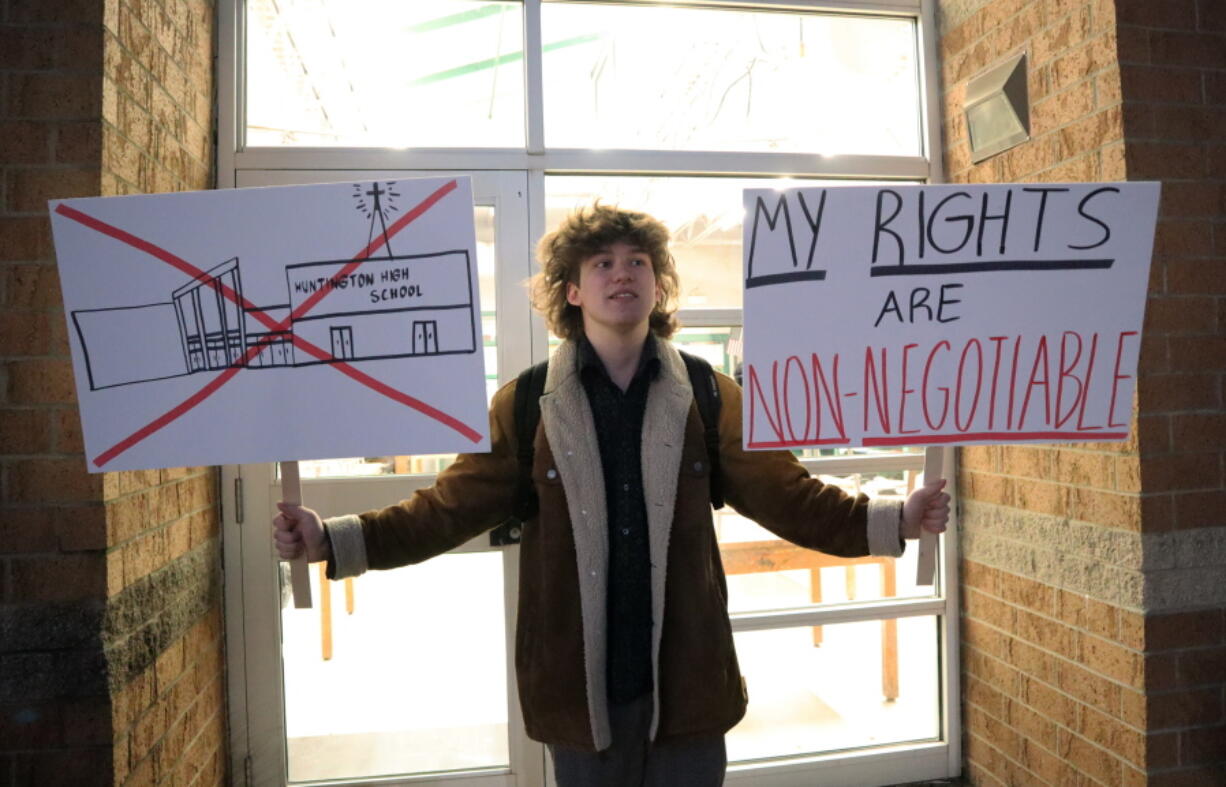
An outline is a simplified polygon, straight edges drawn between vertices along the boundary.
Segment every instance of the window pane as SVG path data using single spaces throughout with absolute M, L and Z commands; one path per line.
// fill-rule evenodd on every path
M 732 612 L 756 612 L 905 597 L 931 597 L 935 587 L 915 585 L 917 548 L 913 543 L 901 559 L 871 557 L 846 559 L 807 550 L 780 539 L 776 535 L 725 507 L 713 514 L 729 591 L 729 607 Z M 672 339 L 679 347 L 708 361 L 715 369 L 734 376 L 739 357 L 739 328 L 731 327 L 682 328 Z M 823 483 L 836 485 L 851 494 L 865 493 L 876 499 L 902 499 L 915 487 L 919 470 L 868 470 L 840 475 L 818 474 Z M 857 449 L 839 449 L 839 456 L 871 456 L 874 452 Z M 923 449 L 905 448 L 880 454 L 919 451 Z M 834 451 L 822 449 L 823 455 L 834 455 Z
M 915 26 L 912 20 L 774 12 L 760 12 L 637 5 L 619 6 L 555 2 L 543 4 L 545 133 L 549 147 L 743 151 L 777 151 L 834 154 L 917 155 L 921 154 Z
M 672 342 L 690 354 L 703 358 L 716 370 L 733 376 L 739 356 L 736 347 L 741 331 L 739 327 L 713 327 L 691 328 L 683 327 L 672 336 Z
M 478 283 L 482 310 L 482 324 L 487 400 L 491 399 L 498 386 L 495 281 L 495 210 L 492 206 L 475 206 L 475 219 Z M 357 476 L 423 474 L 434 475 L 454 461 L 455 454 L 343 458 L 300 462 L 300 474 L 305 478 L 346 477 Z
M 256 146 L 521 147 L 524 143 L 523 39 L 521 3 L 436 0 L 247 0 L 247 145 Z
M 723 567 L 727 576 L 729 610 L 734 613 L 770 611 L 896 598 L 930 597 L 940 588 L 915 584 L 917 545 L 912 541 L 901 558 L 876 557 L 842 558 L 796 546 L 725 506 L 714 514 Z M 863 492 L 876 499 L 902 499 L 915 481 L 912 471 L 885 471 L 834 475 L 817 475 L 822 482 L 838 486 L 851 494 Z
M 807 448 L 797 451 L 798 456 L 806 458 L 839 457 L 850 456 L 854 457 L 905 454 L 923 454 L 925 450 L 922 446 L 902 446 L 885 448 L 861 447 Z
M 671 235 L 670 248 L 676 260 L 681 282 L 680 308 L 739 308 L 742 303 L 742 189 L 776 187 L 793 182 L 786 179 L 758 179 L 698 177 L 558 176 L 545 177 L 546 229 L 552 232 L 572 210 L 591 205 L 598 198 L 604 203 L 651 214 L 667 226 Z
M 937 739 L 940 719 L 937 617 L 917 617 L 900 619 L 737 633 L 735 639 L 741 669 L 747 684 L 750 705 L 746 716 L 727 736 L 729 762 L 861 748 L 902 742 Z
M 331 613 L 324 619 L 318 572 L 312 567 L 313 596 L 320 609 L 283 609 L 282 628 L 289 780 L 293 782 L 507 766 L 508 758 L 506 661 L 502 557 L 495 553 L 444 555 L 419 565 L 392 572 L 372 571 L 352 581 L 353 612 L 347 613 L 344 582 L 330 582 Z

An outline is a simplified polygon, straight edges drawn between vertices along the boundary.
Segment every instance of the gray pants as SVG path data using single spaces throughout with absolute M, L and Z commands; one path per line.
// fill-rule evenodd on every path
M 723 784 L 726 765 L 726 750 L 723 736 L 652 745 L 647 739 L 652 715 L 652 695 L 648 695 L 624 705 L 610 706 L 610 721 L 613 744 L 603 752 L 586 752 L 553 745 L 548 746 L 553 758 L 558 787 L 718 787 Z

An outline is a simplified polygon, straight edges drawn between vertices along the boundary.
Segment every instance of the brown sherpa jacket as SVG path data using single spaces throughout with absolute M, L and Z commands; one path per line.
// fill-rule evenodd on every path
M 528 734 L 538 741 L 589 750 L 605 750 L 611 743 L 605 682 L 607 550 L 606 511 L 600 456 L 590 407 L 577 371 L 576 346 L 568 342 L 551 359 L 541 402 L 541 425 L 536 435 L 533 478 L 540 501 L 539 514 L 522 529 L 515 657 L 521 703 Z M 661 370 L 649 389 L 642 434 L 642 473 L 648 516 L 653 614 L 654 740 L 721 734 L 733 727 L 744 714 L 747 698 L 738 667 L 727 609 L 727 590 L 709 504 L 708 464 L 701 423 L 683 361 L 671 343 L 660 341 Z M 419 562 L 452 549 L 503 521 L 510 513 L 518 468 L 513 408 L 514 382 L 497 391 L 491 406 L 491 453 L 462 455 L 438 476 L 435 485 L 394 506 L 327 520 L 337 578 Z M 726 501 L 737 511 L 793 543 L 841 556 L 900 555 L 900 502 L 853 497 L 810 476 L 789 451 L 747 452 L 742 449 L 741 389 L 729 377 L 718 375 L 722 403 L 719 425 L 721 464 Z

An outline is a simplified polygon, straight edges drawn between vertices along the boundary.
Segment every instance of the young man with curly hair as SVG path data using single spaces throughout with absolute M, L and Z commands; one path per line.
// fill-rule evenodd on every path
M 727 591 L 710 506 L 710 462 L 685 363 L 671 342 L 678 280 L 665 226 L 648 215 L 598 204 L 574 213 L 537 248 L 542 270 L 532 281 L 533 302 L 563 343 L 548 363 L 531 472 L 540 510 L 522 527 L 516 653 L 518 688 L 528 735 L 549 745 L 559 785 L 719 785 L 726 765 L 724 734 L 743 717 L 747 702 L 727 613 Z M 327 560 L 329 576 L 338 578 L 415 563 L 447 551 L 496 526 L 511 514 L 518 474 L 513 382 L 496 392 L 491 405 L 491 453 L 461 455 L 430 487 L 391 507 L 322 521 L 312 510 L 283 504 L 273 525 L 280 556 Z M 904 539 L 945 529 L 950 503 L 939 481 L 916 490 L 904 503 L 853 496 L 811 477 L 789 451 L 747 452 L 742 449 L 741 390 L 731 378 L 716 374 L 720 396 L 718 465 L 725 499 L 738 512 L 795 544 L 841 556 L 901 555 Z

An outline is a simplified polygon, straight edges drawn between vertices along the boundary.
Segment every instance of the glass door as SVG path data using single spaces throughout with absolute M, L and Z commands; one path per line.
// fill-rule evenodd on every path
M 729 783 L 789 786 L 811 784 L 894 784 L 946 773 L 948 752 L 943 714 L 950 638 L 946 575 L 934 586 L 916 584 L 916 549 L 913 544 L 902 558 L 870 557 L 844 559 L 797 547 L 726 507 L 715 512 L 714 522 L 728 588 L 728 603 L 739 662 L 750 698 L 747 714 L 727 735 Z M 683 327 L 671 340 L 730 376 L 739 377 L 744 333 L 741 283 L 742 189 L 830 183 L 816 179 L 713 176 L 547 173 L 544 178 L 545 229 L 555 228 L 570 211 L 598 199 L 640 208 L 666 222 L 681 282 L 679 318 Z M 797 452 L 810 473 L 853 494 L 901 499 L 921 481 L 926 452 L 920 447 L 888 449 L 817 449 Z
M 482 293 L 485 316 L 490 387 L 547 353 L 545 330 L 530 314 L 520 283 L 530 275 L 529 249 L 569 211 L 595 198 L 652 213 L 669 227 L 682 279 L 679 343 L 733 374 L 742 352 L 740 188 L 809 182 L 934 181 L 942 176 L 935 0 L 841 0 L 833 4 L 774 0 L 657 3 L 638 0 L 428 0 L 364 3 L 341 0 L 220 0 L 219 7 L 218 173 L 225 187 L 444 171 L 514 172 L 480 176 L 478 226 L 491 221 L 498 266 Z M 728 783 L 788 787 L 811 784 L 891 784 L 956 775 L 960 766 L 955 540 L 942 548 L 936 587 L 914 585 L 913 553 L 898 561 L 833 561 L 796 549 L 725 509 L 716 515 L 735 638 L 752 700 L 748 717 L 730 733 Z M 276 487 L 271 468 L 242 468 L 252 558 L 228 572 L 229 635 L 230 681 L 246 687 L 230 701 L 235 774 L 250 762 L 249 785 L 297 779 L 285 735 L 316 759 L 330 759 L 321 737 L 362 734 L 327 727 L 336 713 L 316 711 L 295 722 L 300 695 L 379 692 L 389 711 L 369 711 L 370 719 L 412 717 L 407 705 L 451 704 L 431 711 L 434 762 L 409 764 L 396 782 L 447 778 L 525 785 L 551 785 L 541 749 L 522 739 L 505 657 L 483 651 L 511 630 L 516 550 L 497 555 L 478 542 L 403 574 L 422 583 L 388 595 L 365 576 L 352 586 L 352 616 L 343 586 L 334 590 L 330 660 L 322 660 L 323 635 L 317 614 L 300 627 L 278 609 L 266 524 Z M 446 457 L 401 456 L 330 463 L 306 480 L 306 501 L 330 513 L 360 510 L 405 496 L 447 461 Z M 799 457 L 811 472 L 853 491 L 903 496 L 925 463 L 922 451 L 812 451 Z M 385 678 L 379 684 L 322 684 L 362 641 L 348 629 L 384 597 L 395 598 L 394 668 L 350 666 Z M 435 598 L 487 595 L 502 582 L 500 630 L 485 603 L 439 613 Z M 469 737 L 481 761 L 443 763 L 447 740 L 440 727 Z M 312 654 L 311 672 L 281 671 L 281 627 L 289 650 Z M 389 693 L 393 678 L 423 671 L 432 679 L 407 698 Z M 507 692 L 505 722 L 472 699 Z M 506 755 L 484 746 L 488 730 L 506 723 Z M 410 330 L 424 352 L 430 347 L 434 328 L 425 323 Z M 239 473 L 233 471 L 222 491 L 228 514 Z M 476 635 L 471 647 L 487 659 L 447 648 Z M 245 635 L 270 646 L 236 651 Z M 208 361 L 204 323 L 200 324 L 200 365 Z M 463 676 L 444 678 L 437 670 L 455 663 Z M 227 530 L 227 567 L 236 540 Z M 946 476 L 952 478 L 952 450 L 946 450 Z
M 518 548 L 493 548 L 485 535 L 425 564 L 338 582 L 327 581 L 320 565 L 311 568 L 314 609 L 297 610 L 287 600 L 287 576 L 272 552 L 268 526 L 281 493 L 274 464 L 226 468 L 222 500 L 234 499 L 238 522 L 225 539 L 240 548 L 227 551 L 227 630 L 230 652 L 232 724 L 237 745 L 247 745 L 248 783 L 361 783 L 376 779 L 400 782 L 487 785 L 539 784 L 543 781 L 544 751 L 524 735 L 516 694 L 509 635 L 514 631 Z M 487 396 L 533 361 L 534 328 L 522 284 L 530 274 L 526 176 L 523 172 L 472 173 L 480 295 Z M 396 502 L 429 483 L 453 457 L 413 455 L 409 445 L 401 456 L 336 458 L 300 463 L 304 503 L 326 516 L 357 512 Z M 390 171 L 298 171 L 239 171 L 238 187 L 345 181 L 382 181 L 453 173 Z M 431 325 L 412 326 L 424 346 L 431 342 Z M 333 337 L 343 350 L 346 336 Z

